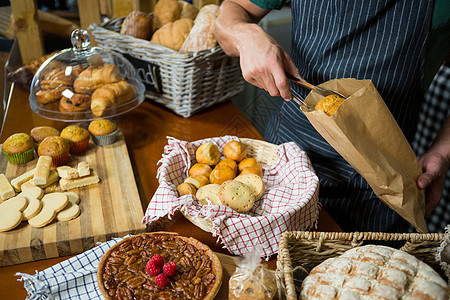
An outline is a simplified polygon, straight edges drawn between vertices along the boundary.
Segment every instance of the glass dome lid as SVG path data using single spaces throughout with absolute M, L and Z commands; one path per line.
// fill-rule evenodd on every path
M 119 53 L 97 47 L 91 47 L 89 35 L 86 30 L 78 29 L 72 33 L 71 40 L 73 47 L 58 52 L 46 60 L 38 70 L 33 78 L 29 98 L 31 109 L 40 116 L 50 119 L 69 122 L 88 121 L 98 118 L 106 118 L 125 113 L 141 104 L 144 99 L 145 87 L 138 77 L 132 64 Z

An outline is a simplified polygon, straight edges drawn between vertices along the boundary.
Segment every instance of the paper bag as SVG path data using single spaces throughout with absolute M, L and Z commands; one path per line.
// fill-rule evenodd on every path
M 409 222 L 421 233 L 428 232 L 424 216 L 425 212 L 425 200 L 424 191 L 417 187 L 416 180 L 422 172 L 417 159 L 412 149 L 393 116 L 370 80 L 347 79 L 336 79 L 323 83 L 320 87 L 339 91 L 348 97 L 331 117 L 320 111 L 308 111 L 302 107 L 302 110 L 315 128 L 340 155 L 364 177 L 378 197 L 392 209 Z M 313 107 L 323 97 L 312 91 L 305 100 L 308 106 Z

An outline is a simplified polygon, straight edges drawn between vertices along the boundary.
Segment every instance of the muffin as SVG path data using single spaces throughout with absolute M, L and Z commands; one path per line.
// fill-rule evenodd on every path
M 96 119 L 91 122 L 88 127 L 88 131 L 91 133 L 94 143 L 98 145 L 109 145 L 114 143 L 116 139 L 118 130 L 115 124 L 109 120 L 103 119 Z
M 60 136 L 49 136 L 43 140 L 40 144 L 38 148 L 38 156 L 52 156 L 52 167 L 55 168 L 68 162 L 70 149 L 70 141 Z
M 79 126 L 75 125 L 69 125 L 62 130 L 60 136 L 68 140 L 70 144 L 70 154 L 76 154 L 84 152 L 88 148 L 90 137 L 89 131 Z
M 35 140 L 36 144 L 36 151 L 38 147 L 40 142 L 44 139 L 49 136 L 58 136 L 60 135 L 60 131 L 55 128 L 48 126 L 39 126 L 33 128 L 30 133 L 31 137 Z
M 25 133 L 15 133 L 7 138 L 5 142 L 4 142 L 2 146 L 2 150 L 5 155 L 10 163 L 15 164 L 20 164 L 28 162 L 34 158 L 35 142 L 31 136 Z

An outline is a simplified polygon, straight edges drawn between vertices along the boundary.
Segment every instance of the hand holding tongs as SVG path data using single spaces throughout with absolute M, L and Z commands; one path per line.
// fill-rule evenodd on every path
M 302 78 L 299 78 L 287 72 L 286 71 L 286 75 L 289 80 L 295 83 L 314 91 L 324 97 L 331 95 L 336 95 L 345 99 L 348 98 L 337 92 L 336 91 L 323 89 L 314 85 L 309 83 Z M 310 107 L 302 100 L 293 95 L 293 100 L 301 106 L 306 108 L 306 109 L 310 111 L 314 110 L 314 109 Z

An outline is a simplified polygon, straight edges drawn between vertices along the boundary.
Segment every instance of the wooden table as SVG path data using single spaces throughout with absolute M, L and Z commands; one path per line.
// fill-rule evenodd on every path
M 160 159 L 167 141 L 166 137 L 171 136 L 178 139 L 191 141 L 209 137 L 228 135 L 257 139 L 262 139 L 262 136 L 231 101 L 216 105 L 199 113 L 187 119 L 178 116 L 169 110 L 149 102 L 145 101 L 142 105 L 128 113 L 114 118 L 119 128 L 124 134 L 144 211 L 158 186 L 156 176 L 158 159 Z M 35 126 L 49 125 L 61 129 L 69 124 L 43 118 L 31 111 L 28 102 L 28 92 L 13 87 L 0 138 L 2 144 L 8 136 L 17 132 L 28 132 Z M 0 267 L 0 299 L 24 299 L 27 295 L 22 283 L 17 281 L 18 277 L 13 275 L 17 272 L 34 274 L 36 270 L 41 271 L 69 257 L 61 257 L 4 267 Z M 162 229 L 177 232 L 182 235 L 194 237 L 211 247 L 215 251 L 228 254 L 211 234 L 200 229 L 179 214 L 171 221 L 163 222 L 148 229 L 153 231 Z M 342 231 L 326 211 L 321 210 L 317 230 L 322 231 Z M 270 268 L 275 268 L 275 257 L 269 261 Z

